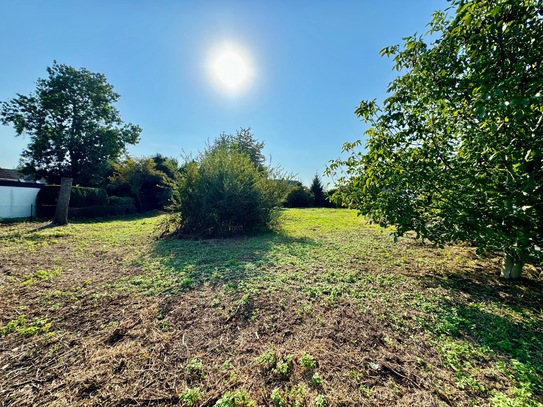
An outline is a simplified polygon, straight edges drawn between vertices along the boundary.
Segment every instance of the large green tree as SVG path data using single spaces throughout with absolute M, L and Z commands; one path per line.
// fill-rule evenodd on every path
M 139 211 L 145 211 L 155 209 L 164 209 L 169 203 L 171 197 L 174 184 L 180 176 L 179 165 L 176 159 L 157 154 L 151 157 L 146 157 L 134 158 L 128 157 L 121 162 L 112 163 L 112 175 L 107 178 L 109 182 L 106 187 L 110 195 L 127 196 L 131 196 L 135 198 Z
M 502 253 L 504 257 L 503 277 L 518 278 L 529 255 L 542 257 L 543 231 L 543 0 L 452 0 L 450 9 L 454 14 L 450 19 L 444 12 L 436 12 L 431 22 L 428 37 L 411 36 L 405 39 L 404 45 L 385 48 L 381 55 L 392 56 L 401 75 L 388 85 L 389 97 L 379 106 L 376 101 L 363 101 L 355 113 L 369 124 L 366 150 L 360 150 L 361 141 L 345 144 L 344 149 L 352 154 L 347 159 L 334 161 L 329 167 L 330 174 L 346 168 L 339 181 L 341 199 L 384 226 L 395 225 L 398 236 L 412 229 L 421 237 L 441 245 L 457 241 L 466 241 L 475 245 L 480 251 Z
M 141 130 L 137 125 L 123 123 L 118 110 L 112 105 L 119 100 L 119 94 L 115 93 L 103 74 L 93 73 L 84 68 L 78 69 L 55 62 L 52 67 L 47 68 L 48 75 L 47 79 L 38 79 L 35 92 L 27 96 L 18 94 L 16 98 L 0 103 L 0 121 L 5 125 L 13 125 L 18 136 L 26 134 L 30 139 L 30 143 L 22 155 L 22 163 L 25 172 L 46 178 L 49 182 L 56 183 L 64 176 L 73 178 L 75 184 L 86 185 L 96 185 L 103 179 L 102 170 L 108 161 L 117 159 L 125 150 L 126 144 L 134 144 L 138 142 Z

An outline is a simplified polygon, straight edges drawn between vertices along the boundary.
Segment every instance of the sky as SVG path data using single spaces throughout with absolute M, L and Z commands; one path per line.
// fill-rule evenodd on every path
M 224 132 L 234 134 L 240 128 L 250 128 L 256 139 L 265 142 L 264 153 L 274 166 L 279 166 L 308 186 L 315 174 L 322 175 L 329 161 L 340 157 L 343 143 L 363 138 L 367 126 L 353 113 L 361 101 L 386 98 L 386 85 L 397 76 L 391 59 L 380 57 L 379 52 L 383 47 L 401 43 L 403 37 L 425 33 L 433 11 L 449 7 L 445 0 L 355 0 L 306 1 L 270 0 L 266 1 L 98 0 L 0 0 L 0 101 L 7 101 L 19 94 L 27 95 L 35 90 L 36 79 L 47 77 L 46 69 L 53 61 L 103 74 L 121 97 L 116 106 L 124 121 L 139 125 L 143 130 L 139 144 L 127 148 L 131 156 L 150 156 L 158 153 L 179 159 L 202 150 L 206 144 Z M 0 168 L 16 168 L 29 137 L 15 137 L 15 129 L 0 124 Z M 221 85 L 217 72 L 229 68 L 220 66 L 220 53 L 227 46 L 239 61 L 230 70 L 243 70 L 245 76 L 230 78 L 234 84 L 229 88 Z M 324 183 L 333 186 L 333 179 L 323 177 Z

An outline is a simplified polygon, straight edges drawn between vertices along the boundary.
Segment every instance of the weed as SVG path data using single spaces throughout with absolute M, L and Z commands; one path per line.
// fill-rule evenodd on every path
M 300 361 L 303 367 L 308 371 L 309 371 L 313 370 L 316 366 L 316 362 L 313 356 L 309 354 L 304 352 L 300 359 Z
M 362 394 L 366 397 L 368 397 L 371 395 L 372 389 L 368 387 L 362 383 L 359 385 L 359 389 Z
M 326 407 L 328 404 L 326 399 L 324 395 L 320 394 L 316 396 L 315 401 L 315 406 L 318 407 Z
M 15 320 L 10 321 L 5 325 L 0 327 L 0 338 L 14 332 L 18 333 L 22 336 L 27 337 L 33 336 L 39 333 L 48 333 L 51 327 L 51 323 L 49 323 L 45 320 L 37 319 L 31 322 L 28 322 L 25 316 L 21 315 Z
M 318 373 L 315 372 L 312 376 L 311 380 L 312 384 L 316 387 L 322 387 L 323 381 L 321 377 Z
M 279 407 L 284 407 L 285 405 L 280 393 L 280 391 L 278 388 L 274 388 L 271 393 L 272 403 L 273 401 L 274 406 Z
M 190 407 L 195 405 L 198 401 L 202 399 L 203 396 L 201 391 L 199 387 L 195 388 L 188 388 L 182 392 L 179 396 L 179 400 L 180 400 L 182 405 L 185 406 Z
M 37 271 L 31 276 L 21 283 L 24 286 L 28 286 L 34 284 L 39 281 L 45 281 L 53 279 L 57 275 L 61 274 L 62 269 L 59 265 L 51 270 L 41 269 Z
M 189 361 L 185 367 L 185 371 L 187 374 L 188 378 L 193 379 L 202 379 L 205 377 L 204 370 L 203 362 L 198 358 L 194 358 Z
M 256 402 L 250 398 L 247 392 L 243 390 L 236 390 L 231 392 L 227 392 L 216 402 L 215 407 L 256 407 Z

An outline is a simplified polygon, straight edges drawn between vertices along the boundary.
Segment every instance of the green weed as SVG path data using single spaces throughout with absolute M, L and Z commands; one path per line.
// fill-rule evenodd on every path
M 247 392 L 243 390 L 236 390 L 231 392 L 227 392 L 215 403 L 215 407 L 256 407 L 256 402 L 250 398 Z
M 179 399 L 182 405 L 185 406 L 190 407 L 196 405 L 196 403 L 202 399 L 203 395 L 199 387 L 195 388 L 188 388 L 182 392 L 179 396 Z
M 14 332 L 20 335 L 26 337 L 30 337 L 42 333 L 49 333 L 51 327 L 51 323 L 48 323 L 47 320 L 37 319 L 33 321 L 28 322 L 25 316 L 21 315 L 15 320 L 10 321 L 5 325 L 0 327 L 0 338 Z
M 303 367 L 308 371 L 314 370 L 316 366 L 316 362 L 313 356 L 309 354 L 304 352 L 301 357 L 300 361 Z

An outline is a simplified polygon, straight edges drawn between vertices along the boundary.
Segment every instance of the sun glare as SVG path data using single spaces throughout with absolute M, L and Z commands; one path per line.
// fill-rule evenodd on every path
M 240 48 L 230 44 L 217 47 L 211 52 L 210 61 L 211 74 L 216 84 L 224 90 L 230 92 L 239 92 L 249 85 L 252 75 L 252 71 L 249 59 L 244 51 Z

